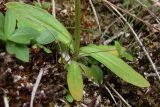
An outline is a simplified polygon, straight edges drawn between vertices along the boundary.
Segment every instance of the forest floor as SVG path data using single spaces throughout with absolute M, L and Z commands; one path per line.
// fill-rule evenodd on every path
M 40 49 L 36 49 L 33 47 L 31 47 L 30 52 L 30 63 L 25 63 L 18 60 L 12 55 L 6 53 L 4 45 L 0 45 L 0 107 L 4 107 L 3 96 L 6 95 L 9 101 L 10 107 L 29 107 L 32 89 L 37 77 L 40 70 L 44 70 L 44 73 L 36 94 L 34 102 L 34 107 L 68 107 L 72 106 L 77 107 L 123 107 L 127 106 L 119 95 L 115 93 L 115 89 L 123 98 L 129 104 L 134 107 L 160 107 L 160 82 L 142 48 L 135 38 L 133 34 L 127 25 L 111 7 L 111 6 L 104 2 L 104 0 L 92 0 L 95 9 L 99 20 L 99 27 L 98 25 L 93 11 L 89 0 L 82 0 L 82 4 L 81 27 L 82 28 L 81 35 L 81 45 L 85 45 L 90 43 L 101 44 L 113 44 L 115 39 L 116 40 L 120 42 L 134 57 L 134 61 L 131 62 L 127 61 L 127 63 L 133 67 L 137 71 L 141 74 L 150 82 L 151 86 L 147 88 L 139 88 L 125 82 L 107 69 L 103 67 L 104 73 L 104 77 L 103 84 L 99 85 L 95 84 L 84 77 L 84 95 L 83 100 L 79 102 L 73 101 L 69 102 L 67 98 L 68 90 L 66 79 L 66 73 L 67 73 L 64 69 L 63 65 L 58 62 L 60 56 L 57 50 L 57 44 L 54 43 L 46 46 L 54 52 L 48 55 Z M 158 70 L 160 71 L 160 3 L 156 0 L 150 3 L 145 0 L 141 0 L 143 3 L 141 4 L 137 2 L 138 0 L 108 0 L 113 4 L 123 9 L 124 11 L 119 10 L 127 20 L 133 28 L 138 35 L 147 50 Z M 66 26 L 69 31 L 73 34 L 74 28 L 74 0 L 56 0 L 56 18 Z M 0 7 L 1 12 L 5 12 L 5 7 L 3 2 L 1 2 Z M 51 7 L 46 9 L 50 12 L 52 11 Z M 31 4 L 34 2 L 28 1 L 26 2 Z M 111 96 L 108 90 L 110 90 L 113 96 Z M 137 18 L 133 17 L 132 14 L 135 14 Z M 112 36 L 116 38 L 113 40 L 111 40 Z M 114 97 L 115 101 L 111 98 Z

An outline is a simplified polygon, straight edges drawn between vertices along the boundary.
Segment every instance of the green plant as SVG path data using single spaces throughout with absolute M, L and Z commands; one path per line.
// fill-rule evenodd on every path
M 16 57 L 21 60 L 27 62 L 29 59 L 29 50 L 27 46 L 29 43 L 30 45 L 31 40 L 32 40 L 39 36 L 39 32 L 37 30 L 27 27 L 23 27 L 16 29 L 15 30 L 16 26 L 16 19 L 14 15 L 11 10 L 8 10 L 6 13 L 6 14 L 5 18 L 1 12 L 0 15 L 0 24 L 1 22 L 0 27 L 1 25 L 0 32 L 0 40 L 4 41 L 6 44 L 6 48 L 7 52 L 11 54 L 15 54 Z
M 20 24 L 20 26 L 29 27 L 35 28 L 36 29 L 42 33 L 46 31 L 46 32 L 51 34 L 54 35 L 55 39 L 59 41 L 63 47 L 68 46 L 71 51 L 67 54 L 71 55 L 73 57 L 69 57 L 65 58 L 67 63 L 67 66 L 65 66 L 68 71 L 67 78 L 68 87 L 71 94 L 75 100 L 79 101 L 82 99 L 83 93 L 83 81 L 82 74 L 86 75 L 89 79 L 92 78 L 97 83 L 102 83 L 103 81 L 103 73 L 100 67 L 99 68 L 97 62 L 99 62 L 103 64 L 118 76 L 127 82 L 140 87 L 148 87 L 150 86 L 149 82 L 145 79 L 138 73 L 126 63 L 121 59 L 121 57 L 125 57 L 126 59 L 133 60 L 132 56 L 126 52 L 124 48 L 117 42 L 115 42 L 115 46 L 113 46 L 107 45 L 109 46 L 100 45 L 98 46 L 93 44 L 87 45 L 89 46 L 80 47 L 80 0 L 75 0 L 76 17 L 75 31 L 73 39 L 70 34 L 62 24 L 56 19 L 46 11 L 40 8 L 26 4 L 22 3 L 12 2 L 6 4 L 7 7 L 13 11 L 16 16 L 16 18 Z M 86 59 L 93 60 L 93 63 L 91 60 L 91 68 L 89 67 L 87 63 L 83 63 L 86 61 L 80 59 Z M 61 50 L 65 52 L 67 51 L 65 50 Z
M 25 62 L 28 62 L 29 60 L 29 49 L 27 45 L 30 45 L 31 43 L 35 44 L 39 47 L 43 49 L 44 49 L 45 52 L 50 53 L 52 52 L 44 46 L 43 45 L 47 44 L 53 41 L 49 37 L 47 32 L 40 33 L 39 31 L 33 28 L 29 27 L 18 26 L 17 30 L 16 28 L 16 24 L 17 26 L 16 19 L 16 18 L 11 10 L 8 9 L 5 16 L 1 13 L 0 14 L 0 40 L 4 42 L 6 45 L 6 51 L 11 54 L 14 54 L 16 57 L 17 58 Z M 46 36 L 47 38 L 44 38 L 44 34 Z

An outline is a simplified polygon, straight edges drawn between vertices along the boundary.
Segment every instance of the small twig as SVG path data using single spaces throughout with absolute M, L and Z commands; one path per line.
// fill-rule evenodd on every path
M 92 0 L 89 0 L 89 2 L 93 11 L 95 18 L 96 22 L 97 22 L 100 33 L 101 33 L 101 29 L 99 21 L 97 14 L 97 13 L 93 4 Z
M 36 82 L 33 88 L 31 95 L 30 107 L 33 107 L 33 104 L 36 92 L 40 83 L 43 73 L 43 69 L 40 69 L 40 71 L 36 80 Z
M 118 34 L 113 36 L 105 41 L 104 42 L 103 44 L 106 45 L 110 43 L 115 39 L 116 39 L 122 35 L 126 33 L 123 32 L 122 32 L 118 33 Z
M 150 77 L 154 77 L 158 75 L 155 73 L 147 73 L 145 72 L 144 74 L 146 78 Z M 159 73 L 160 75 L 160 72 L 158 72 Z
M 9 107 L 9 102 L 7 97 L 6 96 L 5 94 L 3 97 L 5 107 Z
M 52 1 L 52 14 L 55 18 L 56 16 L 55 5 L 55 1 L 53 0 Z
M 114 89 L 108 82 L 107 84 L 115 93 L 115 95 L 116 93 L 118 97 L 129 107 L 131 107 L 131 105 L 118 93 L 119 92 L 115 90 L 117 89 Z
M 159 80 L 160 80 L 160 76 L 157 69 L 155 64 L 153 62 L 148 52 L 141 41 L 138 36 L 135 32 L 134 30 L 128 22 L 120 12 L 111 4 L 106 0 L 102 0 L 104 1 L 109 5 L 110 5 L 115 12 L 117 12 L 118 15 L 119 13 L 119 15 L 126 23 L 130 29 L 137 40 L 142 48 L 147 57 L 151 64 L 153 69 L 157 75 Z
M 109 89 L 105 84 L 104 86 L 105 88 L 108 92 L 116 105 L 117 105 L 117 103 L 114 97 Z

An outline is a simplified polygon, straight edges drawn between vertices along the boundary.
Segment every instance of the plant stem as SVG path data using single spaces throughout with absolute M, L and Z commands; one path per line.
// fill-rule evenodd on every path
M 40 7 L 42 7 L 41 2 L 42 1 L 38 0 L 37 1 Z
M 79 0 L 75 0 L 75 25 L 74 38 L 74 45 L 75 53 L 74 53 L 76 57 L 78 56 L 80 47 L 80 29 L 81 31 L 80 27 L 80 23 L 81 9 L 81 1 Z

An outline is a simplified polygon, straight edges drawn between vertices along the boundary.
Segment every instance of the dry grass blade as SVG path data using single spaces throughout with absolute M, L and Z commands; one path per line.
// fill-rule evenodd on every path
M 115 35 L 112 37 L 103 42 L 104 45 L 106 45 L 110 43 L 115 39 L 119 38 L 120 36 L 126 34 L 123 32 L 118 33 L 117 35 Z
M 108 92 L 116 105 L 117 105 L 117 103 L 114 97 L 109 89 L 105 84 L 104 86 L 105 88 Z
M 30 107 L 33 107 L 33 104 L 36 92 L 40 83 L 40 81 L 42 77 L 43 73 L 43 69 L 41 69 L 39 73 L 35 84 L 32 91 L 31 96 Z
M 9 103 L 8 99 L 4 94 L 3 98 L 5 107 L 9 107 Z
M 94 6 L 92 2 L 92 0 L 89 0 L 89 2 L 93 11 L 95 18 L 99 28 L 100 33 L 101 33 L 101 29 L 98 17 Z
M 114 94 L 118 94 L 117 95 L 128 107 L 132 107 L 122 96 L 117 92 L 119 91 L 116 91 L 108 82 L 107 85 L 116 93 Z

